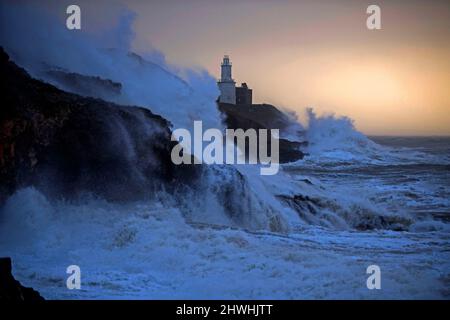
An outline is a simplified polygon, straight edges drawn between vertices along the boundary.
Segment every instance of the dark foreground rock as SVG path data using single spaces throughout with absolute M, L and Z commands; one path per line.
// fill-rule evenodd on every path
M 10 258 L 0 258 L 0 301 L 6 302 L 8 301 L 12 302 L 23 301 L 40 301 L 44 300 L 36 290 L 22 286 L 19 281 L 15 280 L 12 274 L 12 262 Z
M 223 103 L 219 103 L 219 109 L 225 116 L 225 121 L 228 128 L 232 129 L 236 129 L 240 128 L 244 130 L 253 129 L 257 130 L 262 129 L 279 129 L 281 133 L 292 125 L 292 120 L 285 114 L 272 105 L 266 104 L 238 105 L 234 105 Z M 294 162 L 303 158 L 305 154 L 300 150 L 307 143 L 303 142 L 290 141 L 286 139 L 279 138 L 280 163 Z M 269 144 L 268 150 L 270 150 L 270 146 Z
M 122 106 L 97 99 L 84 97 L 63 91 L 53 86 L 32 78 L 24 70 L 13 63 L 4 51 L 0 49 L 0 130 L 0 203 L 18 188 L 34 185 L 48 194 L 60 197 L 75 197 L 81 192 L 90 192 L 110 200 L 126 200 L 151 196 L 160 190 L 168 190 L 193 181 L 200 166 L 177 166 L 172 163 L 170 154 L 175 142 L 171 141 L 170 122 L 144 108 Z

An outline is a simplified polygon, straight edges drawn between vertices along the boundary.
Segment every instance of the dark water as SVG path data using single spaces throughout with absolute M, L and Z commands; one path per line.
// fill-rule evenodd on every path
M 381 145 L 398 148 L 409 148 L 431 154 L 441 156 L 445 159 L 449 160 L 450 154 L 450 137 L 406 137 L 384 136 L 370 136 L 369 138 L 373 141 Z

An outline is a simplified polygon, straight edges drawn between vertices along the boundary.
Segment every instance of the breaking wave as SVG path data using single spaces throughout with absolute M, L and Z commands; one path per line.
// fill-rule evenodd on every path
M 2 45 L 14 61 L 26 69 L 32 76 L 42 79 L 68 91 L 78 93 L 74 88 L 63 83 L 58 78 L 52 77 L 51 71 L 70 73 L 109 80 L 121 85 L 121 94 L 117 95 L 111 93 L 101 95 L 116 103 L 146 107 L 170 121 L 176 127 L 191 129 L 194 120 L 202 120 L 205 128 L 222 128 L 221 120 L 215 101 L 219 94 L 214 78 L 203 70 L 192 70 L 170 65 L 165 62 L 162 54 L 155 50 L 141 53 L 147 60 L 131 52 L 131 43 L 133 39 L 132 24 L 136 15 L 123 7 L 119 12 L 117 25 L 99 39 L 85 30 L 81 32 L 68 32 L 64 25 L 37 5 L 15 3 L 0 3 L 1 18 L 0 39 Z M 98 98 L 98 89 L 91 93 Z M 157 62 L 148 61 L 156 56 Z
M 392 148 L 377 144 L 356 130 L 351 119 L 344 117 L 318 116 L 309 108 L 305 137 L 309 142 L 307 158 L 296 163 L 284 165 L 276 176 L 260 176 L 259 166 L 207 166 L 199 181 L 172 193 L 161 191 L 151 200 L 113 203 L 89 194 L 76 199 L 49 199 L 42 190 L 31 187 L 17 190 L 0 209 L 0 253 L 14 258 L 21 281 L 36 288 L 47 298 L 190 298 L 266 299 L 331 298 L 373 298 L 373 293 L 363 285 L 366 266 L 375 260 L 390 272 L 380 297 L 448 298 L 449 261 L 448 224 L 412 215 L 401 208 L 391 206 L 392 194 L 381 194 L 363 179 L 357 189 L 327 180 L 336 173 L 325 172 L 326 180 L 307 169 L 350 168 L 371 165 L 442 161 L 417 150 Z M 129 38 L 119 39 L 124 50 L 97 48 L 102 44 L 80 34 L 65 32 L 43 13 L 14 5 L 6 6 L 1 3 L 1 41 L 13 58 L 34 75 L 69 91 L 77 91 L 48 76 L 48 68 L 111 80 L 122 85 L 121 95 L 110 97 L 113 101 L 147 107 L 171 121 L 175 127 L 189 128 L 195 119 L 202 120 L 207 127 L 221 127 L 221 119 L 215 104 L 217 93 L 214 79 L 206 73 L 182 70 L 178 73 L 162 59 L 153 63 L 129 52 L 132 16 L 125 15 L 111 36 L 126 34 Z M 83 290 L 66 290 L 63 282 L 65 268 L 72 263 L 82 265 Z M 303 128 L 294 124 L 290 133 L 294 138 Z M 350 172 L 343 180 L 352 182 Z M 18 30 L 10 34 L 3 34 L 7 30 Z
M 162 58 L 158 63 L 148 61 L 130 51 L 132 35 L 131 28 L 133 14 L 121 14 L 117 30 L 112 30 L 113 34 L 129 36 L 118 40 L 122 49 L 98 49 L 102 44 L 84 33 L 69 33 L 44 13 L 25 7 L 2 4 L 2 24 L 9 27 L 2 28 L 1 41 L 14 58 L 36 77 L 40 77 L 69 91 L 73 89 L 48 76 L 48 68 L 111 80 L 121 84 L 121 95 L 110 99 L 119 102 L 147 107 L 171 121 L 175 127 L 191 128 L 194 120 L 202 120 L 206 127 L 222 127 L 221 120 L 215 101 L 218 94 L 213 77 L 206 74 L 184 69 L 175 74 L 176 67 L 167 65 Z M 277 232 L 288 232 L 297 224 L 322 226 L 330 228 L 383 229 L 406 230 L 412 221 L 402 213 L 391 214 L 387 209 L 376 207 L 367 199 L 358 197 L 348 198 L 324 188 L 319 181 L 295 181 L 287 172 L 281 172 L 275 177 L 261 177 L 257 166 L 230 166 L 226 167 L 210 167 L 205 170 L 202 182 L 179 194 L 171 195 L 162 193 L 159 197 L 164 200 L 163 205 L 175 208 L 190 222 L 235 226 L 256 230 L 262 229 Z M 309 156 L 295 165 L 307 166 L 312 164 L 333 163 L 344 164 L 362 162 L 376 163 L 401 158 L 395 151 L 377 144 L 355 129 L 351 120 L 345 117 L 339 118 L 329 116 L 319 117 L 309 108 L 308 113 L 309 120 L 306 134 Z M 40 198 L 34 193 L 28 191 L 20 194 Z M 17 30 L 17 32 L 4 34 L 5 30 Z M 294 126 L 293 131 L 297 132 L 302 126 Z M 44 39 L 55 39 L 50 42 Z
M 450 157 L 436 156 L 416 149 L 404 147 L 399 147 L 395 148 L 378 144 L 360 132 L 355 128 L 353 120 L 345 116 L 339 117 L 332 114 L 318 116 L 313 109 L 307 108 L 307 128 L 305 132 L 305 136 L 308 143 L 307 151 L 310 156 L 305 158 L 304 164 L 309 165 L 314 165 L 354 166 L 359 166 L 362 164 L 385 165 L 396 164 L 450 164 Z

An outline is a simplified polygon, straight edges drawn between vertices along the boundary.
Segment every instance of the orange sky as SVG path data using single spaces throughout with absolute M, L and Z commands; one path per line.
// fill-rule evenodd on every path
M 217 78 L 220 74 L 219 65 L 223 54 L 230 54 L 233 65 L 233 75 L 237 82 L 247 82 L 254 90 L 254 100 L 273 104 L 300 111 L 310 105 L 320 113 L 331 112 L 353 118 L 357 128 L 368 134 L 433 135 L 450 135 L 450 129 L 450 41 L 450 1 L 277 1 L 273 0 L 223 1 L 206 0 L 170 1 L 152 3 L 141 1 L 127 1 L 126 5 L 138 13 L 134 28 L 137 35 L 132 45 L 136 51 L 145 51 L 150 44 L 164 52 L 168 61 L 186 66 L 199 66 L 205 68 Z M 366 28 L 366 6 L 376 3 L 381 6 L 382 30 L 371 31 Z
M 450 0 L 400 0 L 378 1 L 356 0 L 153 0 L 146 1 L 134 0 L 80 1 L 87 30 L 90 26 L 99 32 L 117 22 L 117 12 L 126 7 L 135 12 L 133 50 L 140 54 L 155 48 L 164 53 L 168 62 L 180 66 L 206 68 L 214 77 L 219 78 L 221 60 L 224 54 L 230 54 L 233 65 L 233 76 L 238 83 L 245 82 L 253 89 L 254 101 L 258 103 L 264 102 L 301 112 L 307 107 L 313 107 L 319 114 L 330 112 L 351 117 L 357 128 L 367 134 L 388 135 L 450 135 Z M 368 4 L 378 4 L 381 8 L 382 30 L 367 30 L 366 25 Z M 48 5 L 64 16 L 64 5 L 71 0 L 64 0 L 56 5 L 52 2 Z

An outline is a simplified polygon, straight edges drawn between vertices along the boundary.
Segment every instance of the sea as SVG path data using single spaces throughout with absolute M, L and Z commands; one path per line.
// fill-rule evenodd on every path
M 17 191 L 2 208 L 0 224 L 0 255 L 13 257 L 13 274 L 23 285 L 33 287 L 47 299 L 450 299 L 450 293 L 450 157 L 450 137 L 363 137 L 350 134 L 323 147 L 312 141 L 309 155 L 297 163 L 285 165 L 277 180 L 267 177 L 260 181 L 244 169 L 240 169 L 249 181 L 248 188 L 264 188 L 274 194 L 286 193 L 288 189 L 300 190 L 312 199 L 319 199 L 312 213 L 295 212 L 286 205 L 285 219 L 290 227 L 286 230 L 261 229 L 211 221 L 205 218 L 219 210 L 210 203 L 196 219 L 195 208 L 188 217 L 182 207 L 168 205 L 164 200 L 119 204 L 93 198 L 77 202 L 48 200 L 43 193 L 32 187 Z M 68 289 L 67 282 L 71 274 L 66 272 L 72 264 L 81 269 L 81 289 Z M 370 285 L 374 265 L 379 269 L 379 289 Z M 269 203 L 273 201 L 267 193 L 258 199 Z M 261 207 L 255 207 L 253 214 L 260 215 Z

